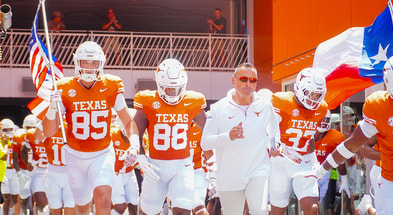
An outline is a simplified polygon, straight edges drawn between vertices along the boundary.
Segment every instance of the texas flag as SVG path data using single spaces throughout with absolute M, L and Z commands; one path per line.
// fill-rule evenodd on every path
M 313 67 L 326 69 L 328 72 L 326 75 L 327 92 L 325 99 L 329 105 L 329 109 L 334 109 L 348 98 L 358 92 L 375 84 L 383 82 L 383 67 L 388 58 L 393 55 L 393 49 L 390 45 L 393 41 L 392 7 L 390 1 L 384 11 L 377 17 L 372 25 L 368 27 L 356 27 L 350 28 L 342 33 L 322 43 L 317 47 L 314 58 Z

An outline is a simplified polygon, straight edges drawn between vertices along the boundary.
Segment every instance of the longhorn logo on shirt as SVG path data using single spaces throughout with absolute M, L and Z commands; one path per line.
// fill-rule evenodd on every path
M 263 111 L 258 111 L 260 112 L 254 112 L 257 116 L 258 118 L 259 116 L 259 114 Z
M 389 126 L 393 127 L 393 117 L 390 117 L 388 120 L 388 122 Z

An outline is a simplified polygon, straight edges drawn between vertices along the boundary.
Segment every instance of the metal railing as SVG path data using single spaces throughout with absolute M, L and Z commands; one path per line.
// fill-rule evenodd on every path
M 107 57 L 105 68 L 116 69 L 141 70 L 154 70 L 161 61 L 167 58 L 175 58 L 182 62 L 188 70 L 199 71 L 233 71 L 239 63 L 247 62 L 249 60 L 247 40 L 249 39 L 243 35 L 231 35 L 172 33 L 123 32 L 87 31 L 65 31 L 60 33 L 54 32 L 50 32 L 53 53 L 56 58 L 58 58 L 64 68 L 73 68 L 73 54 L 80 43 L 87 40 L 93 40 L 102 46 Z M 1 42 L 2 52 L 2 59 L 0 62 L 0 67 L 29 67 L 29 47 L 30 29 L 12 29 L 8 32 L 8 36 Z M 45 44 L 43 31 L 38 33 Z

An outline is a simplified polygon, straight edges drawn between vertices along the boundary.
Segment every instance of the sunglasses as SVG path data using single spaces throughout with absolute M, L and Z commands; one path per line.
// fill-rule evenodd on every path
M 240 81 L 246 83 L 244 82 L 250 81 L 250 83 L 255 83 L 259 80 L 255 77 L 251 77 L 241 76 L 234 76 L 234 77 L 239 79 Z

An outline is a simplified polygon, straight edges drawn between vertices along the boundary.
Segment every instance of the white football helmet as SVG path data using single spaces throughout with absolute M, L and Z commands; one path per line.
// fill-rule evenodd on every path
M 183 97 L 185 92 L 188 79 L 187 73 L 184 67 L 178 60 L 174 59 L 166 59 L 159 65 L 155 73 L 155 77 L 158 91 L 160 98 L 165 102 L 170 105 L 174 105 L 180 102 Z
M 22 125 L 23 129 L 27 130 L 29 128 L 34 128 L 38 125 L 39 121 L 33 114 L 30 114 L 28 115 L 24 118 L 23 123 Z
M 12 138 L 15 131 L 15 125 L 13 121 L 9 119 L 3 119 L 3 121 L 2 119 L 0 123 L 1 125 L 1 134 L 3 134 L 9 138 Z
M 87 41 L 79 45 L 79 46 L 74 54 L 73 61 L 74 59 L 75 68 L 75 72 L 76 76 L 85 81 L 90 82 L 95 81 L 97 80 L 99 76 L 103 74 L 103 68 L 106 61 L 106 58 L 102 49 L 96 42 L 91 41 Z M 83 68 L 82 69 L 80 61 L 82 60 L 93 61 L 98 61 L 99 63 L 98 68 Z M 84 70 L 94 70 L 94 74 L 85 74 Z
M 356 114 L 353 108 L 349 106 L 343 106 L 343 115 L 344 125 L 352 125 L 356 124 Z
M 339 113 L 333 113 L 331 116 L 331 128 L 334 129 L 340 130 L 341 116 Z
M 320 125 L 320 126 L 317 127 L 317 130 L 322 133 L 327 132 L 331 127 L 331 121 L 332 115 L 330 111 L 331 110 L 327 110 L 327 112 L 325 116 Z
M 306 68 L 298 73 L 294 87 L 295 97 L 306 109 L 315 110 L 319 108 L 320 104 L 324 99 L 326 92 L 326 81 L 324 76 L 320 69 L 310 68 Z
M 393 57 L 390 57 L 388 61 L 385 64 L 383 71 L 383 77 L 386 89 L 386 90 L 392 99 L 393 99 L 393 67 L 392 69 L 393 61 Z

